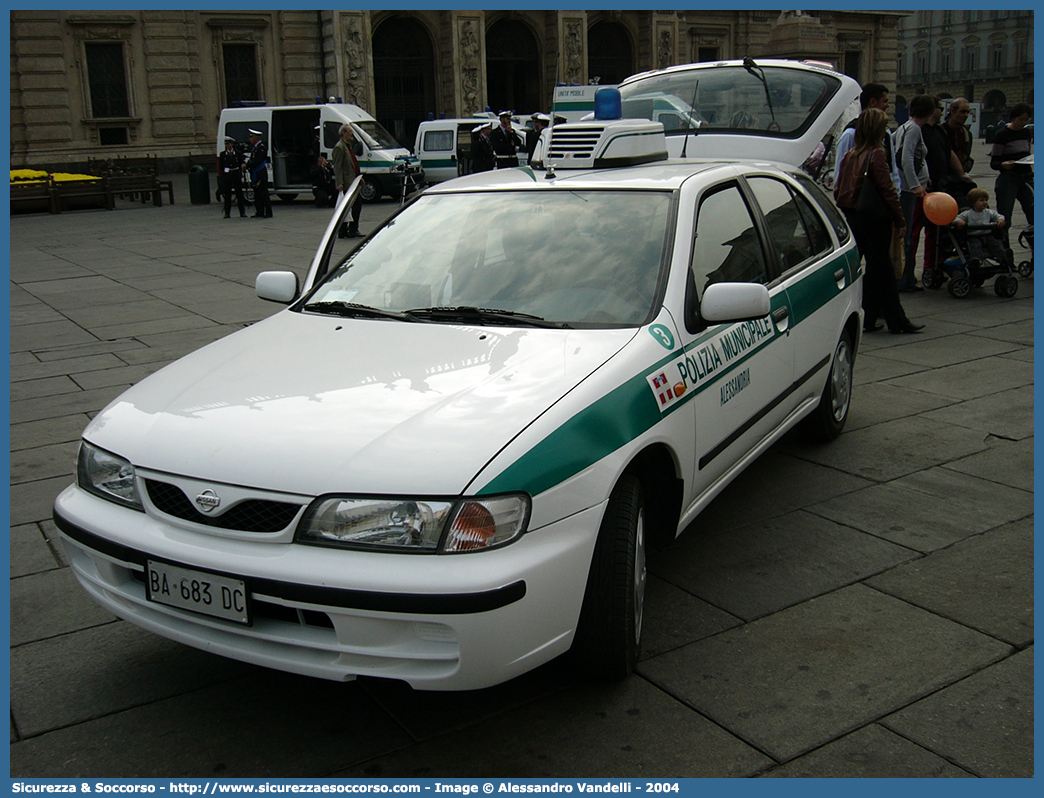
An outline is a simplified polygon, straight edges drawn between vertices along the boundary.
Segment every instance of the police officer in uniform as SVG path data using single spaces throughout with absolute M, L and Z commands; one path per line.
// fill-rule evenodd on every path
M 526 147 L 528 154 L 529 160 L 532 161 L 534 152 L 542 131 L 550 125 L 551 119 L 549 115 L 541 113 L 537 113 L 531 117 L 533 124 L 533 129 L 526 132 Z
M 236 147 L 235 139 L 229 135 L 224 138 L 225 148 L 218 156 L 218 180 L 224 203 L 224 219 L 230 218 L 232 199 L 232 192 L 234 191 L 241 217 L 246 217 L 245 202 L 242 187 L 242 177 L 243 157 Z
M 495 169 L 495 156 L 490 139 L 491 122 L 486 121 L 477 126 L 472 132 L 471 139 L 471 172 L 476 173 Z
M 248 131 L 251 151 L 245 167 L 248 173 L 248 178 L 254 187 L 256 212 L 253 218 L 273 218 L 272 210 L 268 187 L 267 166 L 267 145 L 263 140 L 261 131 L 250 129 Z
M 512 111 L 501 111 L 499 115 L 500 123 L 490 134 L 490 139 L 496 158 L 496 169 L 514 167 L 519 165 L 517 154 L 518 148 L 522 146 L 522 141 L 511 125 Z

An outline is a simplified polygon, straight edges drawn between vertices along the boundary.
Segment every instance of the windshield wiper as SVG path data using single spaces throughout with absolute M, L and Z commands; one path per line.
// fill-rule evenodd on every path
M 561 329 L 572 328 L 568 323 L 549 321 L 539 316 L 511 310 L 480 308 L 472 306 L 456 306 L 454 307 L 439 307 L 417 308 L 404 311 L 407 316 L 420 319 L 435 321 L 484 322 L 499 324 Z
M 341 301 L 320 301 L 304 305 L 302 310 L 353 318 L 390 318 L 402 321 L 410 321 L 405 313 L 381 309 L 365 305 Z

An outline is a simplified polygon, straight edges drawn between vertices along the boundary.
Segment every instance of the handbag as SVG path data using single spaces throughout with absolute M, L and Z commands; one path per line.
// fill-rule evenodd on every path
M 869 177 L 870 165 L 873 150 L 868 154 L 867 165 L 862 184 L 856 200 L 855 208 L 858 212 L 867 214 L 871 216 L 881 218 L 889 217 L 893 214 L 887 203 L 881 196 L 873 182 Z
M 900 233 L 900 229 L 898 229 L 893 226 L 891 236 L 889 255 L 893 265 L 893 274 L 896 279 L 901 279 L 904 273 L 905 247 L 905 233 Z

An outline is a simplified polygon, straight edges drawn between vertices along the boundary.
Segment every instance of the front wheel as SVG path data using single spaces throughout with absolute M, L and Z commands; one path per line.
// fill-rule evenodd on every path
M 1023 260 L 1018 265 L 1017 270 L 1020 275 L 1024 277 L 1030 277 L 1033 273 L 1033 262 L 1030 260 Z
M 830 371 L 818 407 L 802 421 L 802 428 L 807 437 L 820 442 L 830 441 L 839 436 L 845 425 L 850 407 L 853 382 L 854 350 L 851 334 L 846 330 L 842 335 L 835 349 Z
M 366 177 L 363 180 L 360 196 L 363 202 L 370 203 L 379 200 L 382 194 L 380 184 L 373 178 Z
M 641 483 L 635 476 L 624 474 L 610 495 L 598 534 L 582 607 L 570 654 L 573 666 L 584 675 L 606 678 L 624 678 L 632 672 L 640 655 L 645 593 L 647 579 L 645 517 Z

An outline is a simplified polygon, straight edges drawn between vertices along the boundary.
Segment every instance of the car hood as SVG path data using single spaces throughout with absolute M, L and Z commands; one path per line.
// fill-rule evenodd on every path
M 331 492 L 402 492 L 436 495 L 457 495 L 505 444 L 624 346 L 635 335 L 635 330 L 562 330 L 480 327 L 335 318 L 285 311 L 179 360 L 122 394 L 92 421 L 83 436 L 94 444 L 130 460 L 136 467 L 244 486 L 309 495 Z

